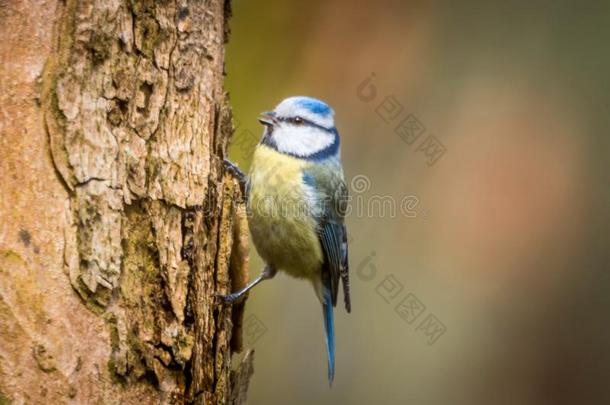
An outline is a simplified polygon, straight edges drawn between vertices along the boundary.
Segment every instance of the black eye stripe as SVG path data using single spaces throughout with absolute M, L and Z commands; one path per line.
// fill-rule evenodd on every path
M 302 124 L 310 125 L 314 125 L 316 124 L 312 122 L 301 117 L 277 117 L 277 121 L 285 122 L 297 125 L 304 125 Z
M 332 133 L 335 128 L 327 128 L 317 124 L 309 120 L 302 117 L 276 117 L 277 121 L 290 123 L 294 125 L 301 126 L 309 126 L 313 127 Z

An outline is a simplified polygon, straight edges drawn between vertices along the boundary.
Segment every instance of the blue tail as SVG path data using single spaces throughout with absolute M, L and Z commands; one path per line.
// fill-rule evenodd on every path
M 331 386 L 334 378 L 335 366 L 335 357 L 334 334 L 333 308 L 331 294 L 329 288 L 324 288 L 323 299 L 324 299 L 323 306 L 324 323 L 326 339 L 326 345 L 328 361 L 328 379 Z

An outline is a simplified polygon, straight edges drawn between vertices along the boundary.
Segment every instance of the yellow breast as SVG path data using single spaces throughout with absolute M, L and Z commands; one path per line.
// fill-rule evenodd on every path
M 319 275 L 323 259 L 322 251 L 316 230 L 316 221 L 310 214 L 310 200 L 302 180 L 303 170 L 307 162 L 278 152 L 264 145 L 259 145 L 254 154 L 250 172 L 250 191 L 248 204 L 250 213 L 249 224 L 256 249 L 265 262 L 296 277 L 312 278 Z

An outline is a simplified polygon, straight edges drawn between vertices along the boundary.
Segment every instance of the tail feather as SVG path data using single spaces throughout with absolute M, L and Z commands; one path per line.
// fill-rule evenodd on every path
M 334 379 L 335 363 L 334 329 L 333 309 L 331 293 L 329 289 L 325 288 L 323 298 L 324 299 L 323 306 L 323 310 L 325 331 L 328 366 L 328 379 L 331 386 Z

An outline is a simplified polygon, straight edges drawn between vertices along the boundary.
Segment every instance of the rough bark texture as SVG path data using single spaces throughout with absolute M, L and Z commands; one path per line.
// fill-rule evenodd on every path
M 0 1 L 0 181 L 3 189 L 0 205 L 0 403 L 243 403 L 253 356 L 249 352 L 236 372 L 230 370 L 232 350 L 240 349 L 241 308 L 218 306 L 213 294 L 241 287 L 247 279 L 247 231 L 238 183 L 224 172 L 221 165 L 232 130 L 231 115 L 222 81 L 229 6 L 221 0 L 197 1 L 77 0 L 55 1 Z

